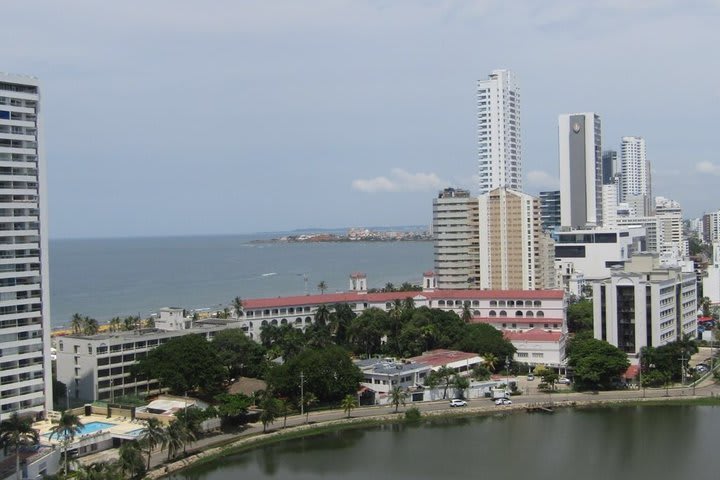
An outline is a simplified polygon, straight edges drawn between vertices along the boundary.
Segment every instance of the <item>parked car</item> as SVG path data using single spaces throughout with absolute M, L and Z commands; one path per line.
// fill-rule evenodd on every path
M 568 385 L 571 383 L 570 379 L 569 379 L 565 377 L 561 377 L 563 378 L 558 379 L 557 383 L 562 384 Z
M 450 407 L 463 407 L 467 406 L 467 402 L 465 400 L 459 399 L 452 399 L 450 402 Z
M 505 399 L 501 398 L 495 400 L 495 404 L 499 406 L 503 405 Z
M 529 381 L 533 381 L 535 377 L 534 376 L 533 374 L 528 374 L 527 376 L 527 380 Z
M 513 402 L 511 400 L 507 399 L 503 399 L 502 402 L 503 405 L 512 405 Z

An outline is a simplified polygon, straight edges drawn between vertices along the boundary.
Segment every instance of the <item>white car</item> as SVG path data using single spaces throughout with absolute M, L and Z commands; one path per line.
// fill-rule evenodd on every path
M 502 404 L 505 405 L 512 405 L 513 402 L 510 400 L 506 398 L 507 399 L 502 399 Z
M 462 407 L 467 406 L 467 402 L 465 400 L 459 399 L 452 399 L 450 402 L 450 407 Z
M 568 385 L 571 383 L 570 379 L 563 377 L 558 380 L 558 383 Z

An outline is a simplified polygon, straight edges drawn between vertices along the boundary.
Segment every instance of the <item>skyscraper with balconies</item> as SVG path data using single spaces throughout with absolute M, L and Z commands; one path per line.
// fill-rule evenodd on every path
M 42 147 L 42 127 L 40 119 L 40 92 L 38 80 L 33 77 L 0 73 L 0 350 L 0 413 L 4 419 L 13 412 L 41 416 L 50 409 L 52 398 L 48 269 L 48 251 L 45 165 Z
M 477 96 L 479 179 L 479 194 L 482 195 L 496 188 L 508 188 L 522 192 L 521 128 L 520 123 L 520 89 L 515 76 L 510 70 L 494 70 L 487 80 L 478 80 Z

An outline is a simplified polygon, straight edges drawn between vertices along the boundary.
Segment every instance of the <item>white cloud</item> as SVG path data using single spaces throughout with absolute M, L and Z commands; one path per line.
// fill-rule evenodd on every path
M 720 165 L 716 165 L 709 161 L 704 161 L 696 164 L 696 171 L 702 173 L 712 174 L 713 175 L 720 176 Z
M 441 189 L 450 184 L 434 173 L 412 173 L 399 168 L 393 168 L 389 176 L 381 176 L 369 179 L 357 179 L 352 182 L 352 188 L 356 190 L 368 193 L 385 192 L 402 192 L 431 191 Z
M 527 173 L 527 180 L 528 186 L 534 187 L 540 189 L 557 189 L 559 186 L 559 179 L 556 177 L 546 172 L 538 170 L 534 170 Z

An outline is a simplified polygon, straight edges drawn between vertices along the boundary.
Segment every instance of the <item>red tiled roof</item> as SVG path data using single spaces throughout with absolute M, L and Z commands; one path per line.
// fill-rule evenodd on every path
M 531 323 L 535 324 L 535 323 L 561 324 L 563 319 L 542 317 L 476 317 L 471 318 L 470 323 Z
M 628 379 L 632 379 L 637 377 L 639 373 L 639 366 L 637 365 L 630 365 L 626 371 L 624 375 L 624 378 Z
M 370 293 L 347 292 L 343 293 L 332 293 L 316 295 L 293 296 L 272 298 L 264 298 L 243 300 L 243 306 L 245 310 L 268 308 L 288 307 L 325 304 L 366 302 L 368 303 L 391 302 L 397 299 L 402 300 L 409 297 L 414 297 L 419 294 L 423 296 L 422 292 L 390 292 Z
M 432 271 L 428 271 L 423 273 L 423 276 L 428 277 L 432 277 L 434 276 L 434 272 Z
M 387 292 L 371 293 L 349 292 L 268 298 L 250 299 L 243 300 L 243 305 L 245 310 L 326 304 L 364 302 L 373 303 L 385 302 L 419 296 L 434 300 L 451 299 L 465 300 L 498 299 L 536 300 L 541 299 L 562 299 L 564 295 L 563 290 L 438 290 L 431 292 Z
M 419 356 L 414 357 L 407 359 L 413 363 L 421 363 L 435 367 L 442 366 L 453 362 L 465 360 L 478 356 L 478 354 L 444 349 L 431 350 L 433 351 L 426 352 Z
M 556 343 L 562 338 L 563 334 L 560 332 L 549 332 L 534 328 L 523 332 L 515 332 L 506 330 L 502 332 L 506 339 L 510 341 L 523 341 L 546 342 L 551 342 Z

